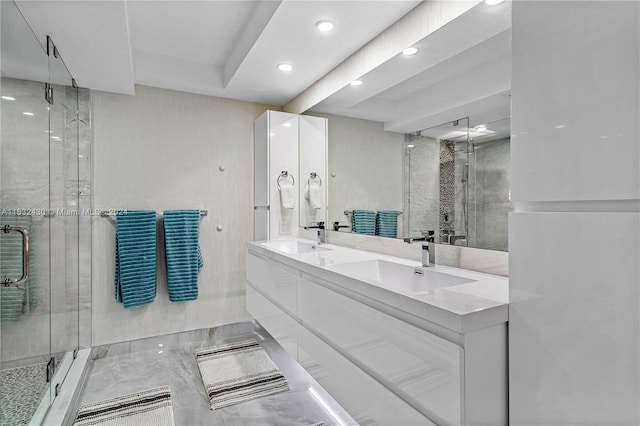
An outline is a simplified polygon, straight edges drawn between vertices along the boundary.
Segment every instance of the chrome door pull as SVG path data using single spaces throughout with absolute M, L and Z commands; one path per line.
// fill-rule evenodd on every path
M 6 225 L 1 228 L 2 232 L 6 234 L 12 231 L 19 232 L 22 236 L 22 275 L 20 279 L 16 280 L 12 280 L 9 278 L 4 279 L 1 283 L 5 286 L 21 284 L 27 280 L 29 276 L 29 235 L 28 231 L 23 228 L 19 227 L 13 227 Z

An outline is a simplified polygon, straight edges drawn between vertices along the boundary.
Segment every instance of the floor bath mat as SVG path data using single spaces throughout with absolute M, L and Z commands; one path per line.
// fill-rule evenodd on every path
M 269 357 L 254 339 L 250 339 L 199 350 L 195 353 L 203 382 L 210 401 L 210 405 L 212 410 L 240 403 L 268 395 L 289 390 L 289 384 Z
M 83 405 L 78 412 L 74 426 L 104 425 L 115 426 L 138 426 L 142 425 L 175 426 L 169 386 L 163 386 L 153 389 L 129 394 L 111 399 Z

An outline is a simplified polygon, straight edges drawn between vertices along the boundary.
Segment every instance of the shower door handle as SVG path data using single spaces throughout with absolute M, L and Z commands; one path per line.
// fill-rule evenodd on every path
M 4 227 L 0 228 L 4 234 L 8 233 L 12 231 L 19 232 L 22 236 L 22 275 L 20 279 L 14 280 L 7 278 L 2 281 L 3 286 L 16 285 L 21 284 L 27 280 L 29 276 L 29 235 L 28 231 L 21 227 L 5 225 Z

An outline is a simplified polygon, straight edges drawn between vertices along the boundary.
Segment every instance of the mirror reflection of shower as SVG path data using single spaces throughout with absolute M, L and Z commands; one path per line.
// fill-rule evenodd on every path
M 455 176 L 468 176 L 463 168 L 468 167 L 466 155 L 458 147 L 461 142 L 467 143 L 469 130 L 468 119 L 462 118 L 442 125 L 405 135 L 405 153 L 404 162 L 406 203 L 404 208 L 408 218 L 405 224 L 405 236 L 418 237 L 425 231 L 434 230 L 438 242 L 454 242 L 459 245 L 466 243 L 468 215 L 465 209 L 469 192 L 462 180 Z
M 405 175 L 405 211 L 407 215 L 404 234 L 413 237 L 420 236 L 422 231 L 429 229 L 436 230 L 439 242 L 467 246 L 507 251 L 507 214 L 510 209 L 508 172 L 509 162 L 510 120 L 506 119 L 470 126 L 470 118 L 463 118 L 405 135 L 404 171 Z

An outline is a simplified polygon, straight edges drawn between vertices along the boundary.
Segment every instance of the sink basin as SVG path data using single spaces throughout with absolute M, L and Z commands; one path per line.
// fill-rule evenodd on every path
M 464 284 L 474 282 L 475 280 L 460 277 L 430 270 L 429 268 L 422 268 L 381 260 L 369 260 L 365 261 L 330 265 L 327 268 L 336 272 L 355 278 L 383 283 L 388 288 L 400 292 L 415 296 L 428 293 L 436 289 Z
M 289 254 L 296 254 L 318 252 L 332 250 L 329 248 L 323 247 L 316 244 L 307 243 L 296 241 L 284 241 L 280 242 L 261 243 L 265 246 L 271 249 L 273 249 Z

